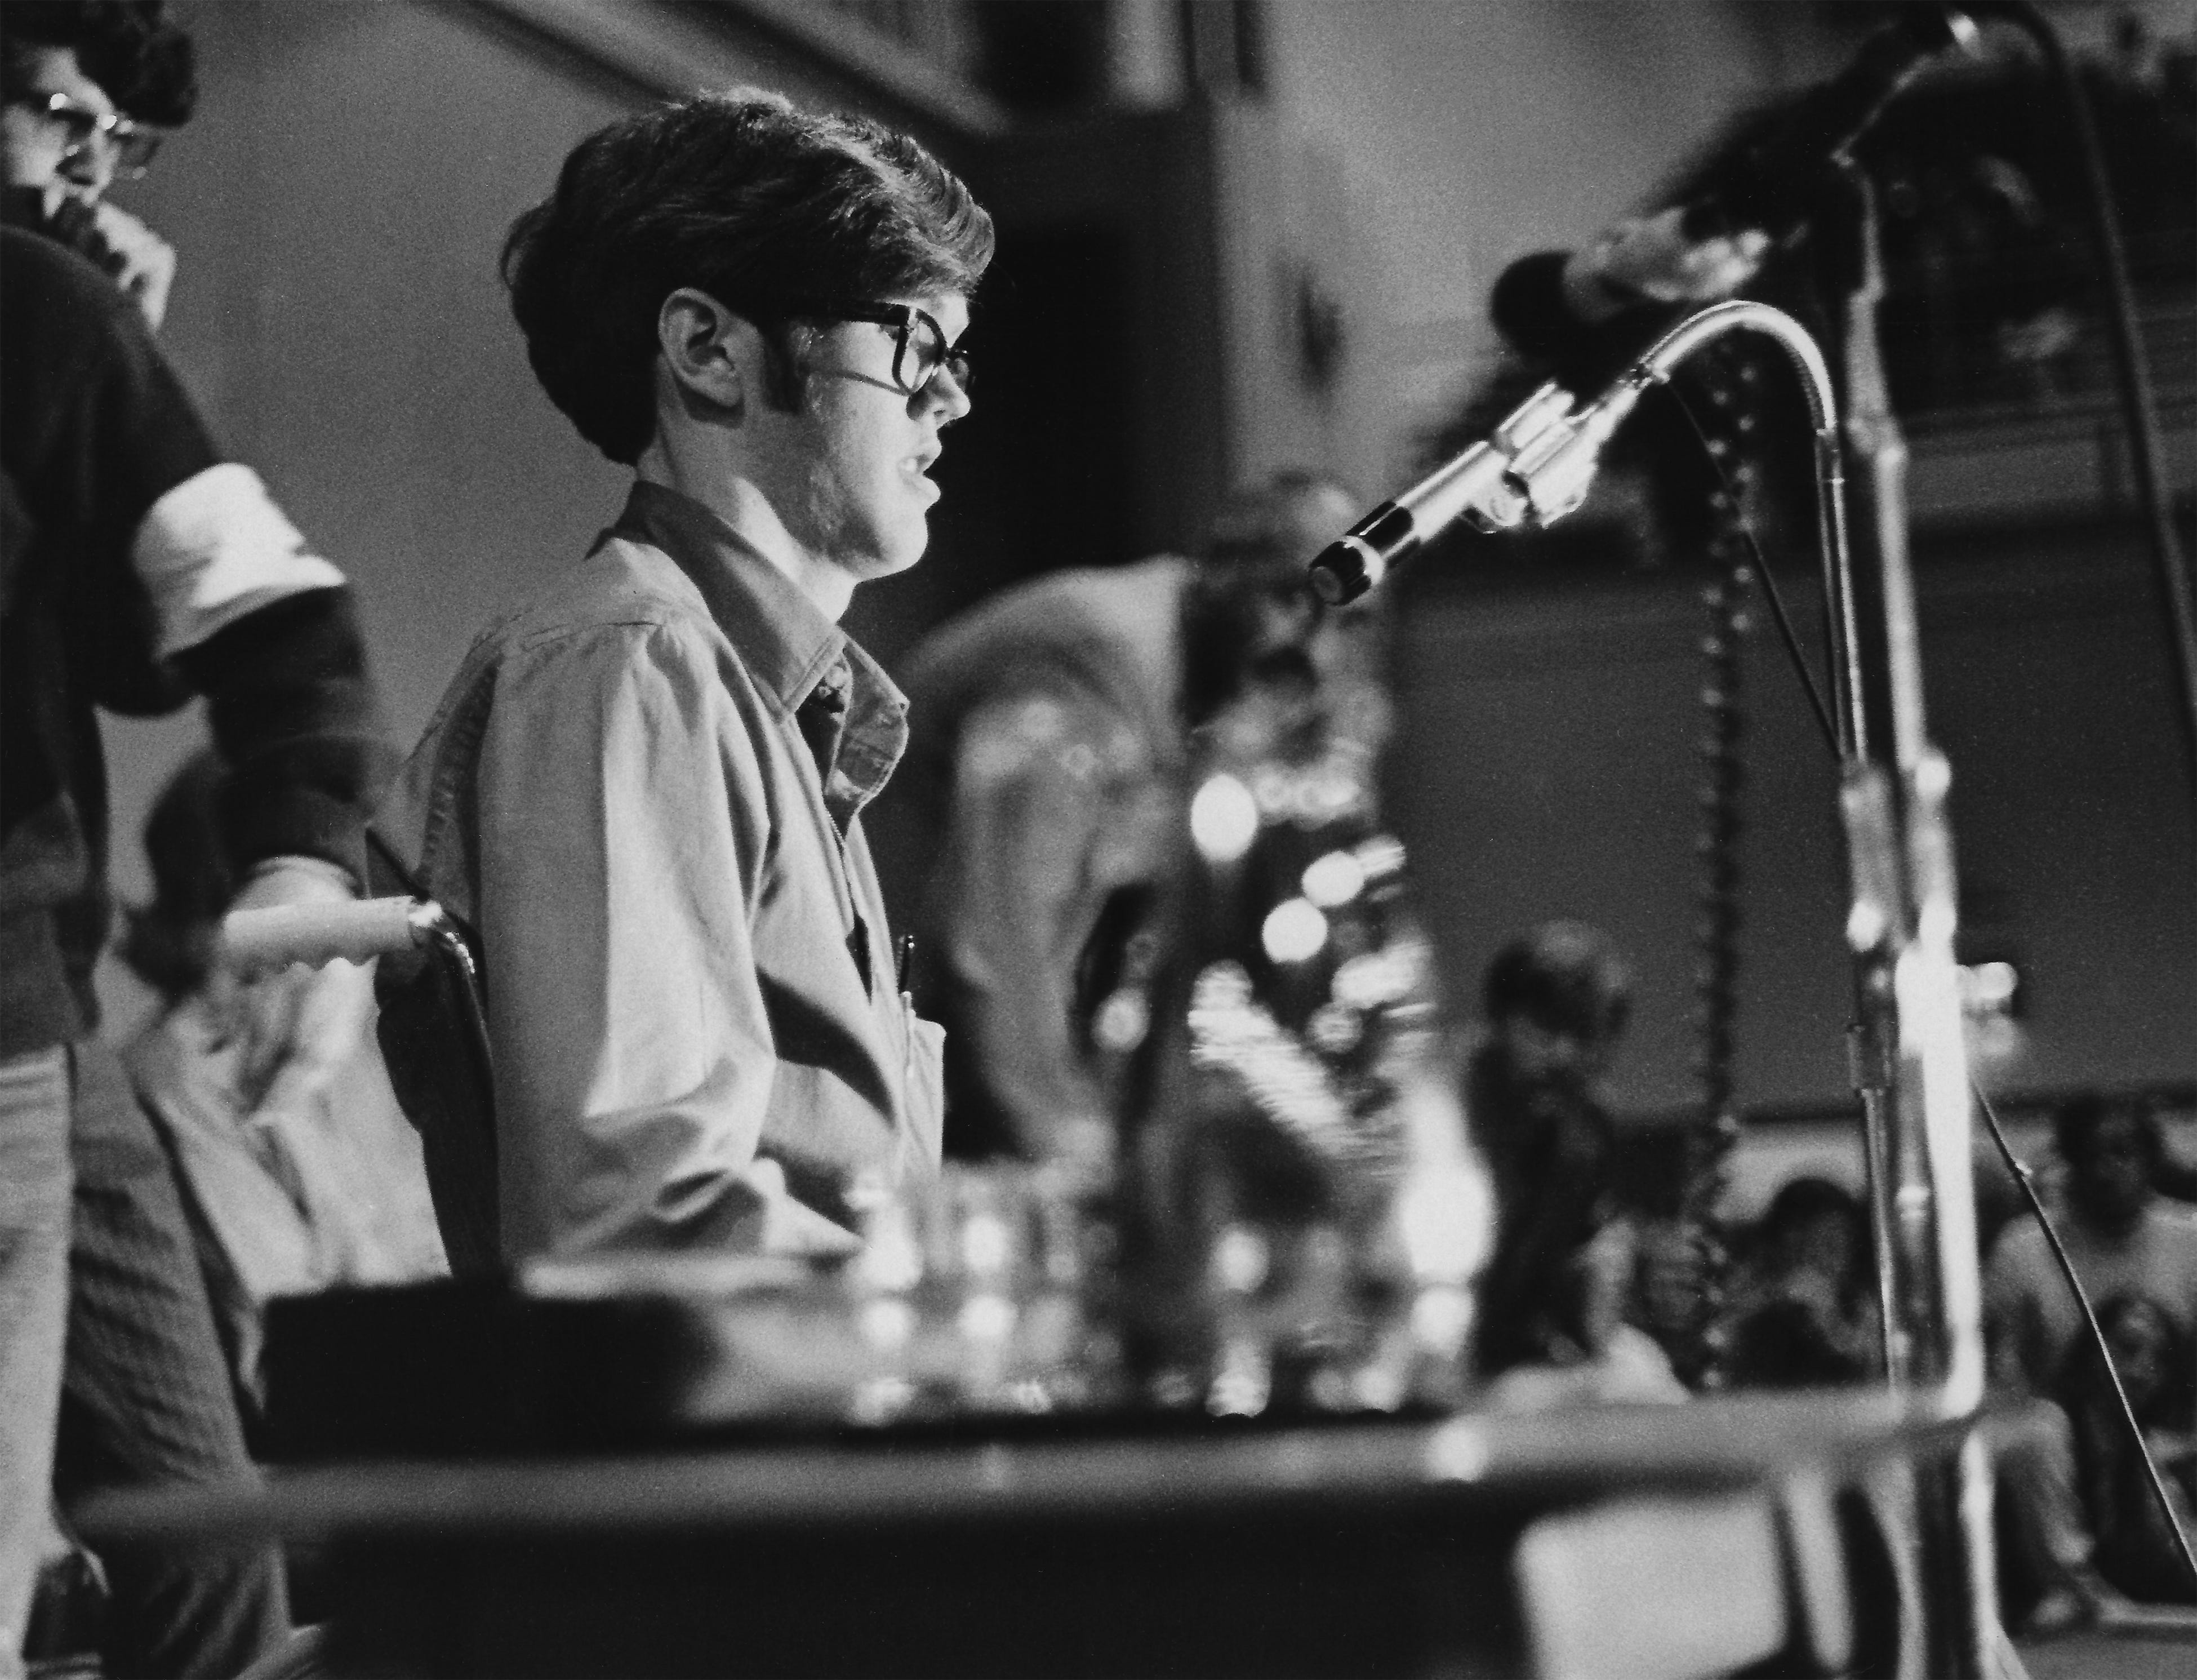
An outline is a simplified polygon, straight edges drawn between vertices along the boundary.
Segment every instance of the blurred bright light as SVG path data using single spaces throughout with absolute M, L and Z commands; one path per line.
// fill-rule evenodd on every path
M 2020 988 L 2020 976 L 2014 965 L 2002 960 L 1962 966 L 1959 973 L 1960 993 L 1964 1011 L 1973 1016 L 2006 1016 L 2013 1014 Z
M 1308 901 L 1301 897 L 1287 900 L 1269 913 L 1261 928 L 1261 941 L 1269 957 L 1277 963 L 1302 962 L 1315 955 L 1327 941 L 1328 924 L 1325 917 Z
M 1336 851 L 1320 856 L 1305 869 L 1301 879 L 1304 895 L 1315 906 L 1324 909 L 1333 908 L 1348 903 L 1362 893 L 1365 884 L 1365 870 L 1356 856 L 1347 851 Z
M 1406 861 L 1405 850 L 1400 842 L 1390 836 L 1377 835 L 1360 843 L 1355 849 L 1355 855 L 1367 880 L 1377 880 L 1400 871 Z
M 1259 808 L 1249 790 L 1234 777 L 1223 774 L 1212 777 L 1199 788 L 1191 803 L 1190 817 L 1192 838 L 1201 854 L 1210 862 L 1221 865 L 1238 860 L 1249 849 L 1259 828 Z

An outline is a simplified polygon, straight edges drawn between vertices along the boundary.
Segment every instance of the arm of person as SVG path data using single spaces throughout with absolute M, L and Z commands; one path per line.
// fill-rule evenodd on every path
M 85 664 L 96 698 L 117 710 L 166 710 L 189 690 L 206 697 L 213 736 L 230 772 L 223 801 L 224 840 L 240 871 L 255 875 L 241 903 L 246 907 L 347 895 L 355 890 L 363 820 L 391 764 L 349 590 L 340 571 L 314 553 L 249 468 L 224 461 L 142 317 L 93 269 L 42 240 L 9 244 L 9 285 L 22 288 L 9 324 L 45 337 L 47 353 L 27 360 L 32 388 L 9 421 L 9 455 L 25 457 L 43 522 L 82 535 L 89 547 L 77 580 L 95 647 Z M 275 1059 L 306 1028 L 326 1037 L 327 1060 L 340 1061 L 360 1034 L 367 999 L 362 976 L 333 973 L 267 982 L 252 1008 L 260 1060 Z
M 10 234 L 9 329 L 47 340 L 38 356 L 10 359 L 9 467 L 39 527 L 69 534 L 81 547 L 71 582 L 90 648 L 84 665 L 100 704 L 124 711 L 171 709 L 189 691 L 206 698 L 214 739 L 230 773 L 223 806 L 224 840 L 241 871 L 287 854 L 318 857 L 358 875 L 361 827 L 391 765 L 351 593 L 341 572 L 314 551 L 250 467 L 224 459 L 136 310 L 90 265 L 46 240 Z
M 773 821 L 756 747 L 699 635 L 675 625 L 594 626 L 523 648 L 501 669 L 478 761 L 478 912 L 498 1096 L 499 1178 L 506 1256 L 572 1256 L 623 1250 L 810 1251 L 844 1244 L 845 1232 L 788 1198 L 777 1166 L 756 1156 L 778 1063 L 755 959 L 751 918 L 768 884 Z
M 964 1022 L 983 1083 L 1012 1120 L 1024 1150 L 1041 1157 L 1074 1152 L 1076 1138 L 1110 1135 L 1101 1094 L 1075 1041 L 1071 1020 L 1076 964 L 1097 921 L 1109 885 L 1096 869 L 1107 812 L 1104 751 L 1119 721 L 1097 698 L 1067 690 L 1031 689 L 994 698 L 973 710 L 964 723 L 955 758 L 950 820 L 927 918 L 943 933 L 948 964 L 966 1003 Z

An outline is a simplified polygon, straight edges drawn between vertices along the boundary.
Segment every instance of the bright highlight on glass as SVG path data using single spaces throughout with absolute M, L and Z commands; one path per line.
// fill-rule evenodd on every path
M 1238 860 L 1249 849 L 1256 835 L 1259 823 L 1259 808 L 1249 790 L 1232 776 L 1215 775 L 1202 785 L 1191 801 L 1190 816 L 1192 837 L 1201 854 L 1211 863 L 1226 864 Z
M 1261 930 L 1261 940 L 1267 955 L 1277 963 L 1302 962 L 1310 959 L 1324 947 L 1328 935 L 1328 921 L 1318 908 L 1304 898 L 1292 898 L 1278 906 L 1267 916 Z
M 1356 856 L 1348 852 L 1336 851 L 1319 857 L 1305 869 L 1301 879 L 1304 895 L 1316 907 L 1328 910 L 1348 903 L 1363 891 L 1365 884 L 1365 870 Z
M 1991 961 L 1965 966 L 1960 970 L 1960 989 L 1964 1007 L 1972 1015 L 2003 1015 L 2012 1013 L 2020 988 L 2020 973 L 2013 964 L 2003 961 Z

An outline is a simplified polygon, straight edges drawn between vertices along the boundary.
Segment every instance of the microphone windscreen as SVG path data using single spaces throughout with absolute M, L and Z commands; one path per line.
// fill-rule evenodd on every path
M 1490 316 L 1497 329 L 1513 347 L 1528 356 L 1558 359 L 1573 349 L 1589 329 L 1571 310 L 1564 293 L 1563 271 L 1568 258 L 1564 252 L 1552 251 L 1532 253 L 1512 263 L 1498 279 L 1490 296 Z

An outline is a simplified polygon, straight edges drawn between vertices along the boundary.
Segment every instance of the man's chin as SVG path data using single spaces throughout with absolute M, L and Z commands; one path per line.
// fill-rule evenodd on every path
M 928 547 L 927 522 L 919 516 L 908 527 L 878 534 L 878 540 L 869 545 L 859 568 L 859 575 L 866 581 L 893 576 L 913 568 L 922 559 Z

